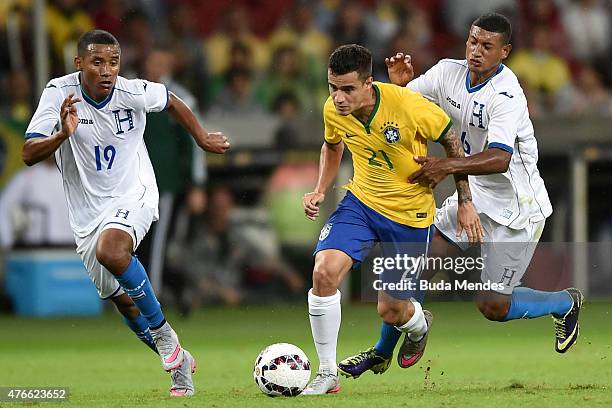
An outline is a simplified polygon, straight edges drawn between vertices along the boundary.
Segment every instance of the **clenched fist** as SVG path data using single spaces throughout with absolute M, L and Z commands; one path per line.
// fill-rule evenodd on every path
M 230 147 L 230 144 L 227 137 L 221 132 L 209 132 L 206 137 L 203 138 L 203 140 L 199 140 L 199 145 L 203 150 L 214 153 L 221 154 L 225 153 Z
M 319 204 L 324 201 L 325 194 L 317 192 L 311 192 L 304 194 L 303 199 L 303 206 L 305 213 L 306 217 L 312 220 L 314 220 L 318 217 L 319 213 Z

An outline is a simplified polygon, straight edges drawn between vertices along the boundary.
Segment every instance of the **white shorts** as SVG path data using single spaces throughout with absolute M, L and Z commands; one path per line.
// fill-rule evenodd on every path
M 522 278 L 528 267 L 544 228 L 545 220 L 531 223 L 525 228 L 520 230 L 513 229 L 498 223 L 483 213 L 479 213 L 481 223 L 485 232 L 484 241 L 481 247 L 481 255 L 483 259 L 483 269 L 481 275 L 481 282 L 496 283 L 504 288 L 495 291 L 504 294 L 511 294 L 514 287 L 519 286 Z M 456 196 L 451 196 L 443 204 L 441 208 L 437 209 L 434 223 L 437 230 L 449 241 L 455 244 L 462 250 L 466 250 L 470 246 L 465 230 L 460 237 L 456 237 L 457 223 L 457 212 L 458 202 Z
M 77 251 L 83 261 L 88 273 L 98 292 L 99 296 L 103 299 L 108 299 L 120 295 L 124 293 L 114 275 L 98 262 L 96 255 L 96 250 L 98 239 L 103 231 L 109 229 L 118 229 L 127 232 L 132 238 L 134 252 L 147 233 L 155 216 L 155 210 L 149 207 L 145 207 L 142 202 L 136 202 L 129 204 L 124 204 L 120 207 L 108 212 L 108 216 L 104 217 L 102 223 L 92 233 L 85 237 L 76 237 Z

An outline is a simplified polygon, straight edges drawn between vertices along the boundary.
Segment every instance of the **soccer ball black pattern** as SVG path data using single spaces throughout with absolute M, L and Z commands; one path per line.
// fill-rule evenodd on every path
M 264 394 L 271 396 L 295 396 L 299 395 L 307 384 L 310 378 L 310 363 L 304 352 L 296 346 L 286 343 L 277 343 L 267 347 L 260 353 L 255 362 L 254 371 L 254 380 Z

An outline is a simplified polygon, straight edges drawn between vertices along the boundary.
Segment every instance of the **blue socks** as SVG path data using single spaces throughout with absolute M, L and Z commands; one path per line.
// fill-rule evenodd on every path
M 123 289 L 134 302 L 146 319 L 150 329 L 156 329 L 160 327 L 165 323 L 165 319 L 158 301 L 154 293 L 151 285 L 143 266 L 135 256 L 132 256 L 131 261 L 127 268 L 120 276 L 115 277 Z
M 402 333 L 392 325 L 382 322 L 380 338 L 374 347 L 378 355 L 386 359 L 392 357 L 394 349 L 402 334 Z M 414 297 L 421 305 L 424 302 L 425 292 L 420 290 L 414 293 Z
M 549 292 L 540 291 L 524 287 L 515 287 L 512 293 L 511 304 L 508 313 L 504 320 L 506 321 L 523 318 L 534 318 L 551 314 L 555 317 L 560 317 L 566 314 L 573 306 L 573 300 L 571 296 L 567 291 Z
M 402 333 L 393 326 L 383 322 L 381 328 L 381 332 L 380 337 L 378 341 L 374 347 L 378 355 L 386 359 L 391 358 L 395 347 L 402 334 Z
M 124 316 L 124 320 L 126 324 L 136 335 L 139 339 L 150 348 L 157 353 L 158 352 L 149 329 L 149 324 L 146 318 L 140 313 L 135 320 L 131 320 Z
M 395 326 L 383 322 L 380 328 L 380 337 L 374 348 L 376 350 L 376 354 L 384 358 L 389 358 L 393 357 L 393 351 L 403 333 L 396 329 Z M 425 300 L 425 291 L 421 290 L 417 290 L 414 294 L 414 299 L 422 305 Z
M 555 317 L 560 317 L 566 314 L 573 306 L 573 299 L 567 291 L 550 292 L 540 291 L 524 287 L 518 287 L 513 290 L 511 298 L 511 304 L 507 315 L 504 320 L 506 321 L 523 318 L 535 318 L 547 315 L 552 315 Z M 393 326 L 383 322 L 382 324 L 380 337 L 375 346 L 377 354 L 385 358 L 390 358 L 393 354 L 394 349 L 402 333 Z M 424 297 L 422 293 L 415 294 L 415 298 L 422 304 Z

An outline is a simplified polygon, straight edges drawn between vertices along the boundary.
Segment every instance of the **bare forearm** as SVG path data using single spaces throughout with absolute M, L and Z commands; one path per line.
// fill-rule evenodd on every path
M 169 115 L 189 132 L 200 147 L 204 148 L 204 141 L 208 135 L 208 134 L 200 124 L 197 118 L 193 112 L 182 100 L 172 93 L 170 93 L 170 99 L 167 111 Z
M 321 152 L 319 166 L 319 175 L 316 187 L 314 191 L 316 192 L 325 193 L 330 184 L 333 182 L 337 174 L 341 160 L 344 148 L 344 144 L 341 142 L 335 145 L 332 145 L 325 142 L 322 147 Z
M 26 165 L 31 166 L 47 158 L 56 151 L 59 147 L 69 136 L 65 132 L 61 131 L 53 135 L 46 137 L 37 137 L 26 140 L 22 149 L 22 159 Z
M 502 173 L 506 172 L 510 163 L 511 155 L 510 153 L 500 149 L 494 148 L 463 158 L 448 160 L 449 173 L 453 174 L 476 175 L 482 175 Z
M 453 159 L 465 160 L 464 151 L 458 136 L 455 130 L 451 128 L 443 138 L 440 143 L 442 144 L 446 152 L 447 157 Z M 472 198 L 468 180 L 468 175 L 466 174 L 455 173 L 454 176 L 458 197 L 459 204 L 472 201 Z

